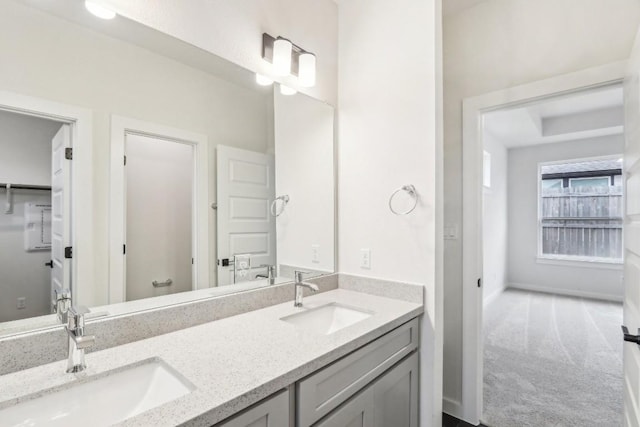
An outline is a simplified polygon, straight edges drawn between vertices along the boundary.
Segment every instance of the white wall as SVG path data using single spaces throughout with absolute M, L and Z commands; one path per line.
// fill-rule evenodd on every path
M 187 1 L 155 0 L 152 5 L 143 1 L 117 0 L 102 0 L 102 4 L 109 5 L 120 14 L 209 51 L 253 71 L 269 73 L 269 66 L 261 59 L 262 35 L 265 31 L 273 36 L 283 36 L 305 49 L 317 55 L 317 85 L 313 88 L 298 88 L 302 92 L 336 105 L 337 87 L 337 4 L 332 0 L 191 0 Z
M 484 150 L 491 155 L 490 168 L 490 188 L 483 187 L 483 297 L 485 302 L 489 302 L 499 294 L 507 285 L 507 249 L 508 223 L 507 188 L 509 183 L 507 174 L 508 168 L 508 152 L 502 142 L 485 132 L 484 137 Z
M 538 164 L 544 162 L 584 158 L 608 155 L 622 155 L 624 148 L 624 135 L 616 135 L 562 143 L 546 144 L 509 150 L 509 267 L 508 272 L 509 286 L 600 298 L 612 299 L 621 301 L 623 295 L 622 266 L 613 269 L 611 265 L 598 268 L 593 263 L 555 264 L 540 263 L 537 259 L 538 249 Z
M 274 91 L 274 113 L 276 168 L 276 196 L 288 195 L 290 200 L 282 214 L 276 218 L 277 256 L 277 263 L 314 270 L 335 271 L 335 208 L 334 155 L 334 111 L 333 107 L 305 95 L 286 96 Z M 312 245 L 317 245 L 318 255 L 317 263 L 312 258 Z
M 127 135 L 126 142 L 127 164 L 125 168 L 126 178 L 126 242 L 127 246 L 126 267 L 126 301 L 193 290 L 192 264 L 193 248 L 192 233 L 194 174 L 194 147 L 188 144 L 135 135 Z M 162 282 L 170 278 L 174 282 L 168 287 L 153 287 L 152 281 Z
M 436 246 L 440 230 L 436 225 L 438 214 L 436 203 L 440 124 L 438 120 L 440 71 L 439 29 L 440 3 L 415 0 L 346 0 L 340 2 L 339 13 L 339 268 L 341 272 L 379 278 L 412 282 L 424 285 L 426 292 L 425 316 L 422 325 L 421 369 L 421 426 L 436 426 L 441 424 L 441 357 L 439 339 L 440 294 L 437 284 L 438 261 L 436 255 Z M 414 184 L 420 196 L 420 203 L 414 212 L 407 216 L 397 216 L 391 213 L 387 203 L 392 192 L 404 184 Z M 371 249 L 371 269 L 360 268 L 360 248 Z
M 106 304 L 108 277 L 108 201 L 110 138 L 110 115 L 114 114 L 209 135 L 210 182 L 215 183 L 215 144 L 223 144 L 263 152 L 268 149 L 271 114 L 267 107 L 266 95 L 229 83 L 146 50 L 97 33 L 71 23 L 14 2 L 0 2 L 0 56 L 12 67 L 0 67 L 0 89 L 93 109 L 94 229 L 95 277 L 92 288 L 94 293 L 81 303 L 90 306 Z M 216 277 L 215 212 L 211 209 L 209 221 L 211 249 L 210 254 L 211 277 Z M 210 200 L 215 201 L 215 185 L 210 185 Z
M 0 322 L 26 318 L 50 313 L 50 268 L 43 265 L 51 259 L 51 251 L 38 251 L 26 252 L 25 247 L 25 227 L 24 212 L 26 203 L 51 203 L 51 193 L 47 191 L 13 190 L 13 214 L 5 214 L 6 190 L 0 188 L 0 296 Z M 0 183 L 43 185 L 51 185 L 51 140 L 61 126 L 57 123 L 32 117 L 0 112 L 0 146 L 2 150 L 0 157 Z M 26 297 L 26 308 L 17 309 L 17 298 Z
M 51 186 L 51 157 L 52 153 L 51 142 L 53 137 L 59 129 L 62 124 L 46 120 L 23 115 L 0 111 L 0 183 L 5 183 L 39 185 Z
M 640 4 L 634 0 L 486 0 L 459 13 L 446 16 L 444 22 L 444 90 L 445 138 L 444 151 L 445 173 L 444 210 L 447 224 L 461 225 L 462 219 L 462 99 L 627 58 L 640 20 Z M 444 392 L 446 399 L 445 410 L 454 415 L 459 415 L 462 392 L 462 260 L 461 234 L 457 240 L 446 240 L 445 245 L 445 347 Z

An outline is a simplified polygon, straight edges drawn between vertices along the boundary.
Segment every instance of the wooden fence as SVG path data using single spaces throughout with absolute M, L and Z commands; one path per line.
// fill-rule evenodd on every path
M 549 189 L 542 190 L 542 253 L 546 254 L 585 257 L 622 258 L 623 207 L 622 187 L 618 186 L 592 187 Z

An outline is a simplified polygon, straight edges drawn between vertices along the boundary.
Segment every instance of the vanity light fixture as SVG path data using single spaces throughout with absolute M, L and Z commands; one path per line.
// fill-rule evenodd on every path
M 314 54 L 307 52 L 302 52 L 299 57 L 299 85 L 303 87 L 311 87 L 315 86 L 316 82 L 316 58 Z
M 269 34 L 263 33 L 263 37 L 262 58 L 273 65 L 273 74 L 279 76 L 287 76 L 292 75 L 298 77 L 298 83 L 303 87 L 311 87 L 315 86 L 316 80 L 316 56 L 312 53 L 305 50 L 282 37 L 275 38 Z
M 281 84 L 280 85 L 280 93 L 283 95 L 287 95 L 287 96 L 296 94 L 297 92 L 297 90 L 288 86 Z
M 292 51 L 293 44 L 289 40 L 282 38 L 277 38 L 273 44 L 273 70 L 276 75 L 281 76 L 286 76 L 291 73 Z
M 256 83 L 259 85 L 264 86 L 268 86 L 274 84 L 274 80 L 262 74 L 256 73 Z
M 97 17 L 103 19 L 108 20 L 112 19 L 116 17 L 116 12 L 113 11 L 101 5 L 89 0 L 85 0 L 85 6 L 87 10 Z

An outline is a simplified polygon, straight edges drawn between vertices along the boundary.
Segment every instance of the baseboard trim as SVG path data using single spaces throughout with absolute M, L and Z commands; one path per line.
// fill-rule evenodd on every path
M 492 303 L 499 295 L 503 293 L 506 288 L 507 287 L 503 287 L 496 290 L 494 292 L 483 298 L 483 309 L 486 309 L 488 305 Z
M 530 284 L 516 283 L 510 282 L 507 288 L 510 288 L 544 293 L 579 297 L 598 300 L 602 300 L 616 302 L 623 302 L 623 297 L 617 295 L 588 292 L 577 290 L 573 290 L 558 288 L 554 288 Z
M 459 401 L 447 397 L 443 397 L 443 412 L 449 415 L 457 418 L 462 420 L 462 405 Z

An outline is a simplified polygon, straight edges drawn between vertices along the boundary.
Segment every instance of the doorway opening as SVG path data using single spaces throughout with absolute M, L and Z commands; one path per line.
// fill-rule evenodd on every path
M 623 402 L 622 351 L 619 329 L 622 323 L 624 190 L 623 181 L 624 121 L 622 88 L 619 83 L 556 95 L 483 113 L 481 118 L 483 159 L 482 170 L 481 268 L 482 286 L 482 423 L 491 427 L 504 427 L 516 425 L 622 425 Z
M 0 270 L 2 274 L 0 281 L 0 323 L 50 314 L 54 309 L 56 291 L 71 288 L 70 260 L 64 257 L 65 247 L 70 246 L 71 166 L 66 157 L 70 157 L 71 137 L 69 125 L 61 121 L 7 110 L 0 110 L 0 139 L 4 151 L 0 159 L 0 193 L 3 200 L 0 216 Z
M 194 188 L 194 150 L 191 144 L 149 136 L 127 134 L 125 142 L 126 163 L 125 168 L 126 219 L 125 226 L 125 272 L 126 301 L 130 301 L 157 296 L 189 291 L 193 290 L 194 277 L 193 264 L 193 246 L 194 226 L 193 222 Z
M 110 304 L 209 288 L 209 212 L 208 160 L 207 137 L 201 134 L 120 116 L 112 116 L 111 131 L 110 240 L 110 273 L 109 300 Z

